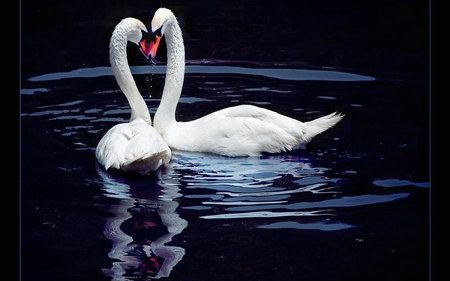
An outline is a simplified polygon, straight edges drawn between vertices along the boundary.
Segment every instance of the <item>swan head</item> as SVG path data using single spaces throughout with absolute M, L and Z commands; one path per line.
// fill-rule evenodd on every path
M 148 60 L 150 55 L 152 59 L 156 56 L 156 53 L 162 36 L 163 36 L 167 26 L 174 20 L 177 21 L 172 11 L 166 8 L 159 8 L 155 13 L 152 20 L 151 25 L 152 26 L 151 33 L 147 32 L 143 33 L 142 39 L 139 43 L 141 50 Z
M 116 30 L 121 30 L 126 36 L 127 40 L 136 44 L 147 59 L 152 51 L 156 56 L 156 50 L 153 50 L 154 48 L 155 35 L 148 32 L 146 27 L 140 20 L 130 17 L 129 17 L 122 20 L 117 26 L 121 26 Z M 158 42 L 157 46 L 159 44 L 159 40 Z
M 156 52 L 158 48 L 161 37 L 162 37 L 160 32 L 154 32 L 150 33 L 145 31 L 142 31 L 142 37 L 139 43 L 140 50 L 148 60 L 150 55 L 152 59 L 156 56 Z
M 122 19 L 122 21 L 116 26 L 118 27 L 122 27 L 123 28 L 118 28 L 118 30 L 123 30 L 125 32 L 122 34 L 126 34 L 126 36 L 127 40 L 134 43 L 138 45 L 142 39 L 142 35 L 144 32 L 147 33 L 147 29 L 145 25 L 139 20 L 135 18 L 129 17 L 128 18 Z
M 173 21 L 177 21 L 172 11 L 166 8 L 159 8 L 155 13 L 152 20 L 151 25 L 152 34 L 153 33 L 158 33 L 159 31 L 161 38 L 164 34 L 167 26 L 168 25 Z

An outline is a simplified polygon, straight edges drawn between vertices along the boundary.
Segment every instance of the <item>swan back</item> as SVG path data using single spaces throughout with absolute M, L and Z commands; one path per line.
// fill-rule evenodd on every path
M 129 123 L 124 123 L 116 125 L 107 132 L 100 141 L 96 149 L 96 157 L 99 163 L 107 170 L 112 168 L 128 172 L 137 172 L 143 174 L 147 174 L 158 169 L 162 165 L 169 163 L 171 156 L 171 151 L 158 132 L 151 126 L 141 119 L 136 119 Z

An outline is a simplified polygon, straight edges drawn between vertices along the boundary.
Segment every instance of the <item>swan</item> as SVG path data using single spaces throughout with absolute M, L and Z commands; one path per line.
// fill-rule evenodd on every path
M 144 100 L 140 94 L 135 83 L 128 65 L 126 49 L 128 40 L 138 45 L 147 32 L 145 25 L 140 21 L 134 18 L 125 18 L 117 24 L 112 34 L 109 46 L 111 68 L 118 84 L 120 88 L 126 97 L 131 109 L 131 115 L 130 122 L 114 125 L 101 139 L 96 148 L 96 157 L 99 163 L 107 170 L 111 168 L 120 170 L 126 172 L 136 172 L 144 175 L 156 170 L 162 165 L 168 164 L 171 158 L 171 150 L 160 135 L 156 129 L 151 126 L 151 118 L 148 109 Z M 152 46 L 147 46 L 141 43 L 140 48 L 146 57 L 150 51 Z
M 161 38 L 165 37 L 167 49 L 167 66 L 165 84 L 160 104 L 154 118 L 154 125 L 168 145 L 173 149 L 179 150 L 212 153 L 233 157 L 242 156 L 256 156 L 266 153 L 280 153 L 302 148 L 315 136 L 333 126 L 342 119 L 344 115 L 334 113 L 306 122 L 301 122 L 270 110 L 251 105 L 240 105 L 223 109 L 189 122 L 178 122 L 175 118 L 175 112 L 181 93 L 184 79 L 185 65 L 185 53 L 182 32 L 175 16 L 168 8 L 159 8 L 155 13 L 151 22 L 151 29 L 154 36 L 151 43 L 151 49 L 148 53 L 152 59 L 156 56 L 156 52 Z

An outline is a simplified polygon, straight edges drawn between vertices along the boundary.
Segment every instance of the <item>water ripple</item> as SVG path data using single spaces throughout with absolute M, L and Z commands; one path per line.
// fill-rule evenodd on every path
M 267 218 L 290 217 L 298 217 L 311 216 L 315 216 L 334 215 L 330 213 L 321 213 L 331 210 L 315 210 L 317 211 L 294 212 L 283 212 L 261 211 L 251 212 L 237 213 L 223 214 L 213 215 L 201 216 L 201 218 L 208 219 L 232 219 L 253 218 Z
M 175 172 L 180 183 L 184 188 L 184 196 L 189 199 L 190 204 L 181 207 L 186 210 L 199 212 L 199 218 L 209 220 L 231 220 L 254 219 L 261 220 L 260 229 L 288 228 L 308 230 L 315 229 L 326 231 L 335 231 L 357 226 L 340 221 L 344 218 L 335 219 L 337 208 L 348 208 L 390 202 L 408 197 L 410 193 L 398 193 L 377 195 L 369 194 L 350 196 L 343 196 L 340 184 L 345 184 L 345 179 L 341 175 L 352 175 L 352 173 L 339 173 L 340 177 L 334 177 L 335 174 L 331 168 L 314 166 L 309 158 L 305 157 L 301 154 L 291 154 L 254 157 L 230 158 L 216 155 L 182 152 L 175 152 L 168 177 L 174 177 L 170 174 Z M 271 222 L 266 220 L 274 220 L 291 217 L 308 221 Z
M 201 65 L 186 65 L 185 74 L 228 74 L 243 75 L 260 76 L 275 79 L 297 81 L 373 81 L 376 79 L 370 76 L 332 70 L 316 70 L 288 68 L 253 68 L 233 66 Z M 45 74 L 32 77 L 27 80 L 32 82 L 49 81 L 72 78 L 90 78 L 113 75 L 110 67 L 92 67 L 90 68 L 81 68 L 66 72 L 58 72 Z M 155 65 L 149 66 L 145 65 L 143 66 L 130 66 L 132 74 L 138 75 L 159 74 L 166 74 L 166 65 Z

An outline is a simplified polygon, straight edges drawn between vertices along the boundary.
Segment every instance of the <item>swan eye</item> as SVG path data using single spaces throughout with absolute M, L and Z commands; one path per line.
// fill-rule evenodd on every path
M 161 33 L 162 27 L 162 25 L 160 28 L 153 32 L 153 34 L 157 36 L 162 37 L 162 31 Z
M 151 43 L 149 42 L 156 41 L 156 37 L 162 37 L 161 35 L 161 31 L 162 27 L 160 28 L 154 32 L 148 32 L 144 30 L 141 30 L 142 35 L 141 38 L 140 42 L 145 41 L 146 46 L 147 45 Z
M 152 34 L 144 30 L 141 30 L 142 35 L 141 38 L 140 42 L 143 42 L 144 41 L 146 45 L 148 45 L 150 41 L 154 40 L 154 36 L 152 36 Z

